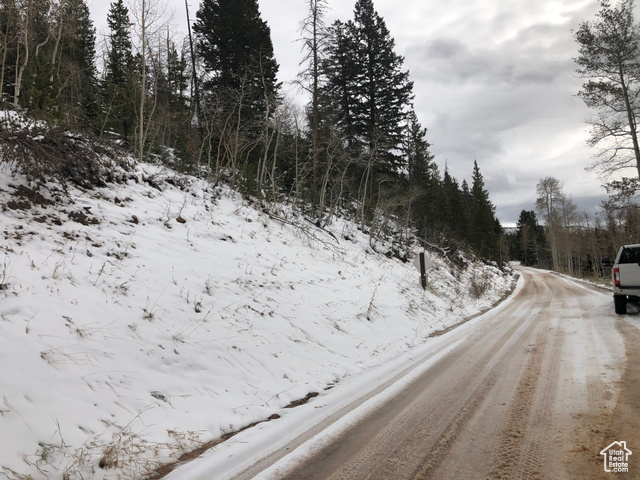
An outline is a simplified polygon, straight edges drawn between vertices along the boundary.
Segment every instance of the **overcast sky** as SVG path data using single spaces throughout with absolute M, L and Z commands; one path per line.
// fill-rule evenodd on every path
M 599 7 L 598 0 L 386 0 L 374 0 L 374 7 L 384 19 L 396 43 L 396 53 L 405 57 L 405 66 L 414 82 L 415 107 L 423 126 L 428 128 L 428 138 L 441 170 L 448 164 L 450 172 L 461 182 L 465 177 L 470 183 L 473 161 L 477 160 L 499 219 L 505 224 L 515 223 L 522 209 L 534 210 L 536 182 L 547 175 L 558 178 L 581 210 L 592 213 L 605 194 L 596 175 L 584 170 L 592 161 L 593 151 L 586 146 L 587 130 L 583 122 L 589 111 L 576 96 L 582 81 L 574 76 L 577 47 L 572 33 L 582 20 L 592 20 Z M 262 16 L 271 28 L 276 57 L 280 65 L 279 79 L 285 83 L 295 79 L 301 58 L 298 27 L 306 14 L 306 0 L 259 0 Z M 328 22 L 352 19 L 355 0 L 329 0 Z M 110 0 L 88 0 L 99 33 L 106 31 L 105 20 Z M 185 0 L 164 0 L 175 11 L 174 24 L 185 25 Z M 198 0 L 189 0 L 192 22 L 199 5 Z

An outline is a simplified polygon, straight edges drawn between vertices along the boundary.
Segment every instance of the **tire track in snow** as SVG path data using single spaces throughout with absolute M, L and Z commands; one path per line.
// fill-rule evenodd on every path
M 542 369 L 542 359 L 546 345 L 548 328 L 541 328 L 536 338 L 535 346 L 530 346 L 529 351 L 531 355 L 517 388 L 513 399 L 507 412 L 505 420 L 497 436 L 492 448 L 493 454 L 491 458 L 492 467 L 486 479 L 497 480 L 518 478 L 520 459 L 526 444 L 525 436 L 534 403 L 534 396 Z M 535 452 L 529 461 L 533 461 L 536 457 Z
M 328 458 L 337 455 L 351 458 L 337 467 L 328 462 L 316 461 L 312 472 L 308 469 L 291 473 L 285 478 L 294 479 L 349 479 L 362 478 L 373 479 L 408 478 L 427 475 L 437 467 L 443 456 L 490 390 L 498 377 L 497 366 L 507 355 L 516 340 L 534 327 L 529 312 L 519 312 L 513 322 L 487 322 L 482 328 L 475 332 L 459 347 L 435 365 L 408 391 L 402 393 L 405 398 L 413 398 L 421 391 L 417 398 L 397 408 L 401 400 L 396 399 L 390 413 L 375 412 L 366 425 L 361 425 L 351 435 L 349 445 L 341 444 L 339 453 L 329 450 L 317 455 L 318 458 Z

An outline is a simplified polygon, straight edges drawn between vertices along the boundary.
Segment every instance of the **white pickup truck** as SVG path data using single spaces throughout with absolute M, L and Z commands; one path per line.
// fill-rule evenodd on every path
M 626 314 L 627 308 L 627 303 L 640 303 L 640 244 L 634 244 L 632 245 L 625 245 L 620 248 L 613 264 L 607 259 L 602 260 L 603 266 L 608 266 L 612 267 L 612 271 L 614 307 L 616 314 Z

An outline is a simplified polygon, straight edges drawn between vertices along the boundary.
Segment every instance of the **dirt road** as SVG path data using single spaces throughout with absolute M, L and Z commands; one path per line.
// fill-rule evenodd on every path
M 277 470 L 272 478 L 303 479 L 522 479 L 608 478 L 600 451 L 615 441 L 624 441 L 633 454 L 629 457 L 629 472 L 623 478 L 640 478 L 640 393 L 640 331 L 623 317 L 615 316 L 609 294 L 552 274 L 523 269 L 525 284 L 514 301 L 494 315 L 488 315 L 460 342 L 396 397 L 378 408 L 335 441 L 316 452 L 301 464 Z

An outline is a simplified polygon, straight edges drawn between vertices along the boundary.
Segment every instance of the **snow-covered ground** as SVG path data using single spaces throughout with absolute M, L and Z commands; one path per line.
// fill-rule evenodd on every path
M 53 184 L 35 191 L 5 167 L 0 168 L 0 478 L 95 479 L 140 478 L 162 464 L 174 461 L 182 454 L 253 424 L 296 410 L 284 407 L 309 395 L 344 395 L 336 387 L 401 362 L 414 350 L 426 351 L 438 342 L 429 336 L 493 305 L 512 285 L 514 277 L 482 263 L 460 270 L 442 256 L 426 253 L 434 264 L 427 291 L 422 291 L 415 266 L 372 251 L 368 237 L 349 222 L 338 220 L 323 231 L 286 208 L 266 210 L 223 187 L 214 189 L 204 182 L 146 164 L 134 166 L 123 183 L 85 191 L 70 186 L 66 193 Z M 315 409 L 299 409 L 308 420 Z M 470 294 L 486 288 L 481 299 Z

